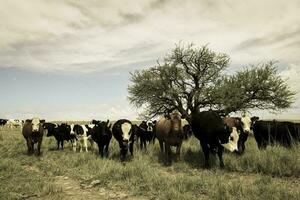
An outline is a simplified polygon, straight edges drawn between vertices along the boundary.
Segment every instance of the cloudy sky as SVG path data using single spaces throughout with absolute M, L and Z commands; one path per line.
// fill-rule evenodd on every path
M 249 65 L 277 59 L 278 71 L 294 91 L 298 92 L 296 101 L 292 108 L 281 114 L 282 117 L 300 117 L 300 19 L 299 15 L 300 5 L 300 0 L 247 0 L 243 1 L 235 0 L 212 1 L 208 0 L 139 0 L 87 0 L 83 1 L 75 0 L 8 0 L 0 0 L 0 87 L 1 93 L 0 118 L 25 118 L 35 116 L 40 116 L 51 120 L 56 119 L 64 120 L 73 119 L 110 118 L 115 119 L 124 117 L 132 119 L 136 118 L 136 109 L 131 107 L 127 100 L 127 88 L 130 76 L 128 72 L 152 66 L 173 48 L 177 42 L 192 42 L 198 46 L 208 44 L 210 48 L 216 51 L 227 53 L 231 57 L 230 72 L 240 70 Z M 269 117 L 269 112 L 264 112 L 265 117 Z

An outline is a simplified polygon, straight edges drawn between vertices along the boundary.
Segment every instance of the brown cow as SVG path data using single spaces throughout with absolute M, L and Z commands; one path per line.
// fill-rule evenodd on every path
M 183 132 L 181 122 L 181 117 L 179 113 L 175 112 L 174 112 L 165 117 L 163 117 L 157 122 L 156 127 L 156 136 L 159 141 L 160 146 L 162 154 L 163 153 L 165 153 L 165 160 L 167 164 L 171 163 L 171 159 L 170 158 L 171 154 L 171 150 L 170 146 L 177 146 L 176 153 L 179 159 L 180 157 L 180 149 L 182 144 L 183 136 Z
M 27 143 L 28 153 L 29 155 L 33 154 L 34 150 L 34 144 L 37 143 L 38 143 L 37 147 L 38 153 L 38 155 L 40 155 L 40 151 L 43 135 L 44 130 L 42 125 L 45 121 L 46 120 L 41 120 L 38 118 L 34 118 L 32 119 L 27 119 L 24 124 L 22 131 L 22 133 Z

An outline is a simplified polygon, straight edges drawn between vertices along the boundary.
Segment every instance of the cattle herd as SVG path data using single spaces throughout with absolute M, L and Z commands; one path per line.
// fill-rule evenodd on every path
M 24 121 L 14 120 L 0 119 L 0 128 L 7 125 L 9 128 L 20 126 L 27 145 L 28 154 L 34 154 L 34 144 L 37 144 L 37 154 L 40 155 L 43 136 L 49 137 L 53 136 L 57 142 L 57 149 L 63 149 L 65 140 L 71 143 L 73 151 L 88 151 L 89 147 L 94 150 L 94 143 L 98 144 L 99 155 L 102 157 L 108 157 L 109 153 L 109 145 L 113 136 L 118 143 L 120 150 L 120 160 L 125 161 L 128 152 L 133 156 L 134 141 L 139 141 L 140 149 L 146 149 L 148 144 L 155 143 L 156 138 L 158 140 L 161 152 L 164 156 L 165 163 L 169 165 L 172 161 L 171 146 L 176 147 L 176 154 L 180 159 L 180 152 L 183 141 L 194 135 L 199 141 L 205 158 L 204 165 L 209 168 L 209 154 L 217 154 L 219 159 L 220 167 L 225 167 L 222 156 L 224 148 L 239 155 L 243 154 L 245 150 L 245 144 L 249 135 L 253 133 L 259 149 L 265 149 L 268 145 L 279 144 L 288 148 L 292 146 L 300 141 L 300 123 L 271 120 L 269 121 L 261 120 L 257 117 L 251 117 L 246 116 L 240 117 L 220 117 L 216 111 L 207 111 L 191 113 L 190 123 L 184 125 L 180 114 L 175 111 L 162 117 L 157 121 L 143 121 L 138 125 L 134 124 L 129 120 L 125 119 L 121 119 L 112 124 L 109 120 L 105 121 L 92 120 L 89 124 L 85 125 L 63 123 L 59 124 L 47 122 L 38 118 L 28 119 Z

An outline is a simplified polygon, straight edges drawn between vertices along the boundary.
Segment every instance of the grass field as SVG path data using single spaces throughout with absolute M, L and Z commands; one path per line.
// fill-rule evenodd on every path
M 93 152 L 73 153 L 69 143 L 64 150 L 53 150 L 56 146 L 54 138 L 44 137 L 42 148 L 42 157 L 27 156 L 25 141 L 18 129 L 11 131 L 0 129 L 0 199 L 101 199 L 176 199 L 180 200 L 191 199 L 250 199 L 300 199 L 300 144 L 291 149 L 286 149 L 279 146 L 269 147 L 263 151 L 259 151 L 253 138 L 250 138 L 246 145 L 246 153 L 242 156 L 237 156 L 233 154 L 225 153 L 224 157 L 225 169 L 219 169 L 218 158 L 211 158 L 212 169 L 203 169 L 203 156 L 197 139 L 192 138 L 184 142 L 181 153 L 181 159 L 168 167 L 164 166 L 159 151 L 158 143 L 149 146 L 148 151 L 141 151 L 135 146 L 134 157 L 124 164 L 119 162 L 119 149 L 113 137 L 110 148 L 110 155 L 108 159 L 101 159 L 98 155 L 97 149 Z

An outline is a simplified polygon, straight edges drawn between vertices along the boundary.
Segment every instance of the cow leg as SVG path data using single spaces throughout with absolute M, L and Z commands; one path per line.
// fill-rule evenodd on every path
M 91 149 L 92 153 L 94 149 L 94 141 L 93 143 L 92 139 L 88 140 L 90 141 Z
M 32 151 L 31 148 L 31 143 L 30 139 L 26 138 L 27 147 L 28 151 L 27 150 L 28 155 L 30 155 Z
M 182 143 L 181 143 L 177 146 L 176 151 L 176 156 L 179 161 L 180 161 L 180 152 Z
M 109 155 L 108 148 L 109 150 L 109 144 L 106 144 L 105 148 L 105 152 L 107 159 Z
M 161 153 L 164 153 L 164 145 L 162 140 L 159 140 L 160 150 L 161 148 Z
M 204 165 L 207 169 L 209 166 L 209 149 L 207 145 L 208 144 L 205 144 L 200 141 L 200 142 L 202 149 L 202 150 L 204 154 L 205 159 L 205 163 Z
M 61 143 L 61 148 L 63 151 L 64 147 L 64 140 L 62 140 Z
M 146 145 L 147 147 L 146 141 L 145 139 L 143 142 L 145 150 L 147 150 L 147 148 Z
M 171 152 L 171 148 L 169 144 L 167 143 L 165 143 L 165 154 L 166 158 L 165 156 L 166 160 L 166 164 L 168 165 L 172 163 Z
M 129 149 L 131 156 L 133 156 L 133 142 L 129 144 Z
M 57 150 L 59 150 L 59 146 L 60 142 L 61 141 L 57 140 Z
M 39 156 L 41 155 L 41 151 L 40 148 L 41 150 L 42 138 L 40 138 L 37 145 L 38 155 Z
M 224 148 L 222 147 L 224 146 L 219 145 L 218 148 L 218 153 L 217 151 L 218 155 L 221 169 L 222 168 L 224 168 L 224 164 L 222 156 Z
M 101 156 L 103 159 L 104 155 L 104 150 L 103 152 L 104 148 L 104 145 L 100 144 L 102 145 L 98 145 L 100 157 Z
M 120 158 L 121 162 L 125 161 L 126 153 L 127 153 L 127 149 L 126 149 L 122 147 L 120 151 Z
M 73 151 L 76 152 L 76 150 L 77 142 L 75 138 L 74 141 L 72 145 L 73 147 Z
M 83 143 L 84 141 L 84 147 L 86 152 L 88 152 L 87 138 L 88 137 L 85 137 Z

